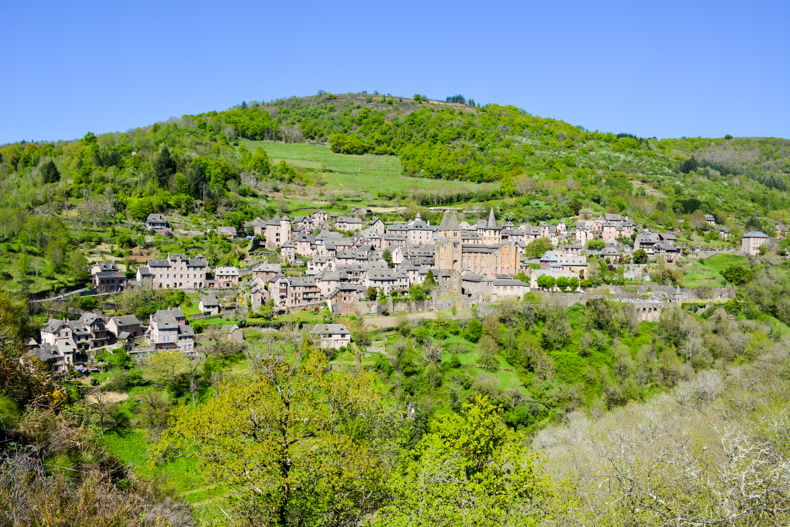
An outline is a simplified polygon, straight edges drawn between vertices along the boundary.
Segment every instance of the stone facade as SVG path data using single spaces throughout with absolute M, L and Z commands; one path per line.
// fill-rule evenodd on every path
M 146 280 L 151 280 L 151 286 L 155 289 L 194 289 L 206 287 L 206 275 L 208 268 L 208 261 L 203 257 L 188 258 L 181 254 L 169 254 L 166 259 L 158 260 L 149 260 L 146 267 L 138 268 L 137 281 L 144 284 Z

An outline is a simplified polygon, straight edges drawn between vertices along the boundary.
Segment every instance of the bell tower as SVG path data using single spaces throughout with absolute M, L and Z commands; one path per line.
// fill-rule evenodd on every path
M 444 270 L 456 270 L 460 273 L 462 266 L 462 241 L 459 223 L 454 212 L 451 217 L 446 211 L 438 230 L 438 237 L 435 244 L 435 257 L 434 264 L 437 269 Z

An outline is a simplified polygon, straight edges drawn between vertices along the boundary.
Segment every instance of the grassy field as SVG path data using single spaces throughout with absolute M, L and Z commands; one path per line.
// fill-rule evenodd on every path
M 719 287 L 726 285 L 726 281 L 723 277 L 721 273 L 733 265 L 749 266 L 749 262 L 747 258 L 743 256 L 735 254 L 717 254 L 706 259 L 700 260 L 696 260 L 685 269 L 686 273 L 683 278 L 682 286 L 690 288 L 703 287 Z
M 395 156 L 357 155 L 343 155 L 333 153 L 329 147 L 321 145 L 242 140 L 241 143 L 253 151 L 259 146 L 265 149 L 272 163 L 284 160 L 291 165 L 313 171 L 328 188 L 338 190 L 349 190 L 368 193 L 374 196 L 381 192 L 402 192 L 417 193 L 421 191 L 468 191 L 473 192 L 484 188 L 482 184 L 408 177 L 401 174 L 400 159 Z

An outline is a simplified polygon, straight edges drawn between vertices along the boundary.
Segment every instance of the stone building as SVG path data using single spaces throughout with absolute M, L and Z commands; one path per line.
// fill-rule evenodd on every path
M 770 237 L 761 231 L 751 231 L 742 237 L 742 252 L 747 255 L 752 256 L 756 256 L 760 254 L 760 248 L 768 243 L 771 239 Z
M 138 268 L 137 279 L 141 284 L 150 279 L 153 289 L 193 289 L 206 287 L 206 275 L 208 268 L 208 262 L 202 255 L 194 258 L 189 258 L 181 254 L 168 254 L 167 259 L 155 260 L 149 260 L 146 267 Z
M 291 220 L 287 215 L 281 216 L 283 217 L 276 216 L 271 220 L 267 221 L 265 225 L 265 231 L 262 233 L 265 237 L 265 249 L 273 250 L 291 241 Z
M 462 239 L 461 230 L 455 213 L 449 216 L 446 212 L 438 229 L 438 236 L 435 242 L 435 249 L 434 266 L 440 270 L 454 270 L 460 273 L 467 271 L 484 275 L 492 279 L 498 275 L 513 276 L 519 272 L 520 267 L 518 246 L 513 243 L 498 243 L 497 240 L 501 240 L 501 229 L 497 224 L 492 211 L 488 221 L 482 231 L 481 242 L 464 244 Z
M 92 283 L 93 288 L 98 292 L 105 293 L 117 292 L 123 290 L 127 284 L 127 277 L 122 273 L 114 262 L 98 262 L 91 267 Z

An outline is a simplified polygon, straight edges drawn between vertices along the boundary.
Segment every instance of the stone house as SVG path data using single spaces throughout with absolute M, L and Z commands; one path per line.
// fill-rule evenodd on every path
M 41 330 L 40 335 L 42 344 L 56 345 L 60 342 L 73 341 L 78 348 L 93 349 L 109 345 L 110 340 L 106 325 L 102 317 L 92 313 L 83 313 L 78 320 L 71 320 L 67 321 L 51 318 Z
M 73 340 L 60 341 L 54 345 L 48 344 L 42 344 L 31 349 L 20 358 L 20 362 L 28 368 L 32 368 L 35 362 L 43 365 L 54 375 L 60 377 L 64 376 L 68 371 L 69 367 L 81 368 L 85 363 L 85 353 L 77 347 Z
M 492 281 L 492 295 L 494 295 L 496 299 L 507 298 L 521 298 L 530 291 L 530 285 L 520 280 L 514 279 L 496 279 Z
M 319 289 L 322 298 L 327 298 L 337 289 L 341 286 L 342 280 L 341 275 L 338 273 L 330 270 L 326 270 L 314 276 L 316 285 Z
M 291 223 L 290 219 L 286 214 L 282 217 L 276 216 L 273 219 L 266 222 L 265 230 L 263 234 L 265 237 L 265 248 L 271 250 L 281 247 L 291 240 Z
M 256 312 L 260 310 L 261 306 L 265 304 L 270 298 L 269 292 L 263 285 L 256 281 L 253 285 L 250 291 L 250 303 L 252 311 Z
M 126 276 L 122 273 L 114 262 L 98 262 L 91 267 L 92 286 L 97 292 L 104 293 L 118 292 L 126 288 L 127 282 Z
M 365 273 L 363 285 L 366 287 L 372 287 L 382 291 L 386 296 L 395 291 L 399 293 L 407 293 L 409 286 L 408 276 L 404 273 L 395 269 L 390 269 L 370 269 Z
M 296 253 L 296 248 L 294 244 L 288 243 L 284 243 L 281 247 L 281 252 L 280 254 L 282 259 L 286 262 L 292 265 L 295 261 Z
M 438 286 L 441 295 L 450 296 L 462 296 L 462 282 L 461 273 L 455 270 L 434 270 L 434 278 Z
M 312 215 L 312 219 L 314 224 L 317 228 L 322 228 L 328 221 L 329 216 L 327 212 L 321 209 L 317 209 Z
M 481 297 L 486 296 L 491 294 L 493 285 L 491 280 L 481 274 L 466 272 L 462 276 L 462 291 L 463 295 L 472 298 L 476 296 Z
M 351 217 L 347 217 L 341 216 L 336 219 L 334 224 L 334 228 L 341 231 L 353 232 L 354 231 L 361 230 L 363 226 L 361 218 Z
M 327 303 L 332 313 L 336 315 L 345 316 L 357 315 L 359 303 L 365 300 L 366 296 L 366 287 L 358 284 L 343 284 L 328 297 Z
M 761 231 L 751 231 L 742 236 L 742 252 L 747 255 L 752 256 L 756 256 L 760 254 L 760 248 L 768 243 L 771 239 L 770 237 Z
M 263 263 L 253 268 L 252 273 L 253 280 L 261 279 L 267 282 L 276 276 L 281 273 L 281 264 L 277 263 Z
M 107 324 L 107 329 L 115 335 L 116 339 L 133 339 L 142 335 L 143 331 L 141 321 L 134 315 L 126 315 L 120 316 L 111 317 Z
M 290 284 L 289 279 L 282 275 L 278 275 L 269 281 L 269 290 L 270 296 L 273 301 L 275 306 L 284 307 L 288 304 L 288 295 Z
M 315 277 L 293 277 L 289 279 L 289 284 L 287 296 L 287 301 L 286 305 L 289 307 L 294 307 L 321 302 L 321 292 L 317 285 Z
M 201 312 L 202 313 L 208 316 L 212 315 L 216 315 L 220 313 L 220 305 L 217 298 L 212 295 L 206 295 L 202 297 L 201 296 L 198 307 Z
M 306 275 L 316 275 L 328 270 L 333 270 L 334 266 L 334 261 L 332 258 L 325 256 L 316 256 L 307 262 L 307 266 Z
M 217 267 L 214 271 L 215 288 L 231 288 L 238 287 L 239 281 L 239 269 L 233 265 L 228 267 Z
M 155 230 L 159 231 L 168 227 L 168 222 L 165 216 L 161 214 L 153 213 L 148 215 L 145 224 L 146 230 Z
M 149 326 L 145 334 L 147 343 L 153 345 L 157 351 L 165 351 L 178 350 L 184 353 L 190 353 L 194 352 L 194 331 L 190 326 L 186 324 L 186 319 L 180 308 L 161 310 L 150 316 Z
M 181 254 L 168 254 L 167 259 L 155 260 L 148 260 L 146 267 L 139 268 L 137 274 L 137 280 L 141 283 L 148 278 L 151 282 L 151 286 L 155 289 L 194 289 L 206 287 L 206 275 L 208 268 L 208 262 L 202 255 L 194 258 L 189 258 Z
M 380 218 L 374 218 L 368 227 L 371 231 L 376 233 L 380 236 L 384 235 L 386 231 L 386 226 Z
M 218 235 L 226 236 L 234 239 L 237 235 L 237 231 L 235 227 L 231 226 L 221 226 L 216 229 Z
M 338 349 L 346 346 L 351 343 L 351 334 L 344 325 L 338 324 L 317 324 L 310 332 L 316 340 L 316 344 L 322 349 L 329 349 L 327 348 Z
M 315 237 L 305 234 L 301 234 L 294 239 L 295 250 L 296 254 L 306 257 L 313 257 L 315 253 Z

